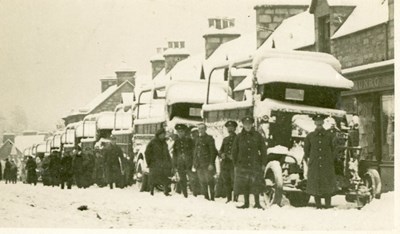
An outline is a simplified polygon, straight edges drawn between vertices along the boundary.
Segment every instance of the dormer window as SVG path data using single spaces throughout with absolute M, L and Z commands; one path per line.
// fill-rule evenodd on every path
M 185 48 L 185 42 L 183 41 L 170 41 L 172 42 L 168 42 L 168 48 Z
M 229 27 L 233 27 L 234 25 L 234 19 L 226 18 L 212 18 L 210 19 L 209 20 L 209 27 L 213 27 L 217 29 L 224 29 Z

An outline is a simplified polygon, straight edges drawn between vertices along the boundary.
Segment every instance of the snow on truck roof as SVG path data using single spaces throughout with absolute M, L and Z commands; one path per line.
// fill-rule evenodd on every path
M 351 89 L 353 86 L 353 82 L 345 78 L 340 74 L 341 70 L 341 65 L 339 61 L 331 55 L 323 53 L 300 51 L 281 50 L 273 49 L 265 49 L 257 52 L 254 57 L 253 64 L 253 71 L 257 78 L 258 83 L 262 84 L 278 82 L 292 83 L 328 87 L 343 89 Z

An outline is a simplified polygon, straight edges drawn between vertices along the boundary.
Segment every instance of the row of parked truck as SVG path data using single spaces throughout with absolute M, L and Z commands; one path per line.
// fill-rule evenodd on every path
M 207 133 L 214 137 L 218 149 L 226 135 L 224 124 L 228 119 L 238 121 L 245 116 L 253 116 L 255 120 L 255 127 L 263 136 L 267 147 L 268 163 L 265 170 L 265 178 L 268 190 L 265 194 L 267 205 L 280 203 L 284 194 L 295 207 L 308 204 L 309 196 L 304 192 L 306 179 L 306 167 L 302 159 L 302 143 L 305 136 L 315 128 L 311 116 L 318 114 L 327 116 L 326 127 L 337 130 L 337 136 L 343 139 L 337 154 L 339 164 L 336 172 L 341 193 L 345 194 L 348 201 L 357 201 L 360 207 L 380 195 L 380 177 L 376 170 L 370 169 L 358 170 L 359 154 L 362 148 L 347 145 L 348 132 L 353 116 L 340 109 L 340 92 L 352 89 L 353 83 L 341 75 L 341 64 L 332 56 L 324 53 L 293 51 L 283 51 L 272 49 L 256 53 L 252 57 L 213 66 L 203 80 L 190 77 L 184 80 L 167 80 L 142 87 L 132 105 L 118 105 L 114 112 L 104 112 L 87 116 L 82 121 L 67 125 L 65 129 L 56 133 L 44 142 L 26 149 L 26 155 L 45 156 L 50 153 L 50 149 L 54 147 L 65 150 L 73 149 L 78 142 L 84 147 L 94 147 L 112 135 L 116 136 L 117 142 L 127 156 L 134 159 L 136 183 L 141 183 L 147 171 L 144 150 L 147 144 L 159 128 L 165 128 L 172 134 L 175 124 L 182 123 L 192 127 L 203 121 L 207 126 Z M 238 70 L 251 71 L 246 79 L 251 79 L 251 84 L 242 100 L 232 99 L 233 81 L 232 71 Z M 238 131 L 242 130 L 239 124 Z

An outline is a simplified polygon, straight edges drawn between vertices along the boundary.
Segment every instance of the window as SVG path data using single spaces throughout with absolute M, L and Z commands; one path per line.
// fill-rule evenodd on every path
M 381 115 L 382 133 L 382 161 L 394 161 L 394 131 L 395 127 L 394 122 L 394 95 L 392 94 L 383 94 L 381 97 L 381 107 L 382 111 Z
M 288 100 L 304 101 L 304 90 L 298 89 L 294 89 L 286 88 L 285 93 L 285 99 Z
M 330 53 L 330 20 L 329 15 L 327 15 L 318 18 L 318 48 L 319 52 L 323 52 Z

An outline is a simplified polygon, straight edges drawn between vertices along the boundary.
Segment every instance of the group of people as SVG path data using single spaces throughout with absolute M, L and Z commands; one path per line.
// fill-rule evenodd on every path
M 206 126 L 203 122 L 197 126 L 198 135 L 188 136 L 188 127 L 183 124 L 177 124 L 175 128 L 177 135 L 172 148 L 172 158 L 170 155 L 166 141 L 166 131 L 163 129 L 158 130 L 154 137 L 148 145 L 145 152 L 146 162 L 149 168 L 149 176 L 150 192 L 153 196 L 155 186 L 160 184 L 163 185 L 165 195 L 169 195 L 168 189 L 171 176 L 171 172 L 178 177 L 178 186 L 183 193 L 184 197 L 188 197 L 187 186 L 187 179 L 195 178 L 197 177 L 200 187 L 201 194 L 208 200 L 215 201 L 215 176 L 216 172 L 215 163 L 216 157 L 220 157 L 221 161 L 221 170 L 220 179 L 224 187 L 225 195 L 227 202 L 237 199 L 238 195 L 244 195 L 244 204 L 237 208 L 249 208 L 249 200 L 250 194 L 254 195 L 255 203 L 254 208 L 262 208 L 260 202 L 259 195 L 265 190 L 265 183 L 263 177 L 263 162 L 266 152 L 265 144 L 261 134 L 254 130 L 254 119 L 251 117 L 242 118 L 243 131 L 236 135 L 236 129 L 238 125 L 235 121 L 227 121 L 225 125 L 229 134 L 223 141 L 221 149 L 217 151 L 213 137 L 206 133 Z M 196 178 L 189 182 L 192 190 L 196 190 Z
M 100 188 L 108 185 L 112 189 L 115 187 L 124 188 L 133 183 L 133 159 L 124 154 L 121 149 L 116 143 L 115 137 L 111 135 L 109 144 L 104 144 L 98 148 L 85 147 L 82 151 L 81 146 L 77 145 L 73 151 L 64 149 L 61 154 L 58 149 L 52 149 L 50 156 L 44 157 L 41 163 L 42 171 L 41 175 L 44 186 L 60 186 L 62 190 L 66 187 L 70 190 L 74 181 L 78 188 L 88 188 L 96 183 Z M 26 163 L 25 168 L 27 172 L 27 183 L 36 185 L 38 177 L 37 172 L 37 162 L 30 156 Z
M 14 160 L 6 158 L 5 161 L 4 171 L 2 174 L 1 162 L 0 165 L 0 181 L 2 178 L 4 179 L 6 184 L 9 183 L 13 183 L 13 184 L 17 183 L 17 180 L 18 168 Z

